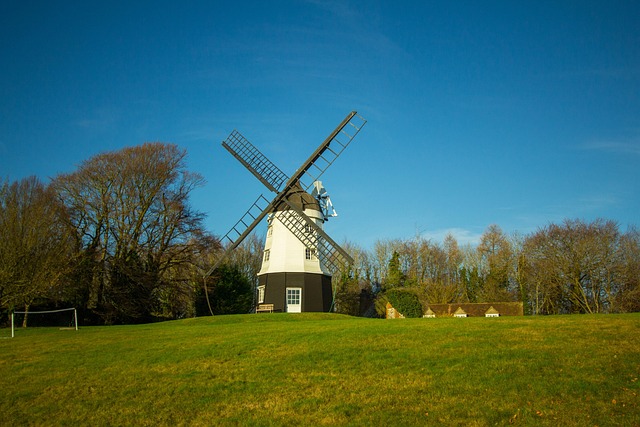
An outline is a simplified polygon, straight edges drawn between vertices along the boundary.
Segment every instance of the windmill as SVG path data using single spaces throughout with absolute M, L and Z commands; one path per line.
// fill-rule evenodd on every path
M 350 143 L 367 121 L 353 110 L 290 177 L 284 173 L 235 129 L 221 144 L 228 151 L 272 192 L 276 195 L 270 199 L 261 194 L 246 212 L 221 240 L 226 250 L 204 277 L 206 295 L 206 280 L 224 260 L 253 230 L 266 216 L 268 223 L 267 235 L 261 269 L 258 275 L 258 289 L 257 302 L 277 311 L 330 311 L 332 300 L 331 273 L 341 266 L 353 263 L 353 258 L 323 230 L 323 223 L 336 214 L 328 194 L 319 179 Z

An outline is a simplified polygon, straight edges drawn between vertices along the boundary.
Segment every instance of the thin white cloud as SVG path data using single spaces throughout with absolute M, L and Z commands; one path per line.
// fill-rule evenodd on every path
M 586 150 L 599 151 L 614 153 L 627 154 L 640 155 L 640 137 L 628 140 L 605 140 L 593 141 L 585 143 L 582 148 Z
M 607 217 L 607 212 L 624 202 L 619 192 L 613 191 L 606 193 L 589 193 L 567 198 L 562 200 L 551 203 L 532 206 L 528 209 L 522 209 L 519 214 L 512 216 L 518 225 L 517 230 L 522 233 L 529 233 L 534 231 L 551 223 L 559 224 L 566 219 L 577 218 Z
M 479 244 L 482 234 L 461 228 L 453 228 L 450 228 L 430 231 L 422 233 L 423 238 L 442 243 L 447 235 L 450 234 L 454 237 L 460 246 L 468 244 L 475 245 Z
M 204 128 L 196 128 L 189 130 L 185 130 L 181 133 L 177 134 L 176 140 L 171 142 L 181 143 L 196 142 L 206 141 L 209 142 L 211 141 L 218 142 L 213 140 L 214 132 L 212 129 L 203 127 Z
M 320 8 L 325 10 L 331 13 L 335 16 L 337 16 L 346 20 L 357 16 L 357 11 L 351 7 L 345 2 L 335 0 L 331 1 L 323 0 L 307 0 L 306 2 Z
M 111 128 L 118 122 L 119 114 L 107 108 L 101 108 L 94 111 L 87 116 L 81 117 L 74 122 L 75 126 L 85 130 L 96 131 L 102 132 Z
M 581 206 L 583 211 L 596 211 L 605 209 L 615 205 L 619 203 L 618 198 L 611 194 L 592 194 L 594 195 L 585 196 L 578 199 L 578 205 Z

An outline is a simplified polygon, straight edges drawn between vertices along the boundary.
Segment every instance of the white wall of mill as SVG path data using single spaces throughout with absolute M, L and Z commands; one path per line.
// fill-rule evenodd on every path
M 265 247 L 265 251 L 269 250 L 269 260 L 265 261 L 264 253 L 261 269 L 258 275 L 270 273 L 293 272 L 302 272 L 311 273 L 328 274 L 328 272 L 324 271 L 319 261 L 317 254 L 311 260 L 307 260 L 305 254 L 305 245 L 279 220 L 279 216 L 287 214 L 281 211 L 274 214 L 271 224 L 272 230 L 271 235 L 267 232 Z M 321 229 L 323 226 L 323 217 L 320 211 L 309 209 L 305 209 L 304 213 L 312 219 Z

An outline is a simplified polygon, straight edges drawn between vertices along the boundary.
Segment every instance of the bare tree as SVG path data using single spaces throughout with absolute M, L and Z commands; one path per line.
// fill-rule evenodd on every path
M 371 253 L 361 247 L 350 242 L 344 242 L 341 246 L 351 254 L 354 260 L 353 272 L 355 276 L 369 284 L 370 289 L 378 289 L 380 285 L 379 279 L 376 274 L 374 258 Z
M 479 299 L 486 302 L 495 301 L 509 301 L 515 299 L 511 287 L 511 282 L 514 272 L 513 258 L 514 254 L 510 243 L 507 237 L 496 224 L 489 226 L 482 236 L 477 250 L 480 256 L 481 262 L 481 273 L 483 280 L 482 289 L 480 290 Z
M 30 177 L 11 184 L 6 182 L 1 185 L 0 196 L 0 307 L 7 308 L 22 307 L 27 313 L 32 304 L 39 298 L 55 298 L 64 280 L 72 247 L 69 230 L 65 229 L 64 209 L 58 202 L 52 189 L 43 185 L 36 177 Z M 27 323 L 27 315 L 22 322 L 24 327 Z
M 525 304 L 527 313 L 544 314 L 640 311 L 640 233 L 634 228 L 621 235 L 615 222 L 598 219 L 590 223 L 577 220 L 566 220 L 561 224 L 551 224 L 527 236 L 507 235 L 496 225 L 488 226 L 477 248 L 470 245 L 460 248 L 452 236 L 447 236 L 442 245 L 417 237 L 410 240 L 377 241 L 370 256 L 373 275 L 389 288 L 399 284 L 404 287 L 411 287 L 428 303 L 512 301 L 519 300 Z
M 368 253 L 360 247 L 350 242 L 344 242 L 341 246 L 351 254 L 354 260 L 353 265 L 349 266 L 341 271 L 336 272 L 333 276 L 332 281 L 334 289 L 334 308 L 337 313 L 353 315 L 355 316 L 362 315 L 369 309 L 373 299 L 373 291 L 379 287 L 379 283 L 371 281 L 372 274 L 372 270 Z
M 617 312 L 635 312 L 640 311 L 640 233 L 636 228 L 632 228 L 621 237 L 619 244 L 619 253 L 618 262 L 616 267 L 617 285 L 615 290 L 615 294 L 612 299 L 612 311 Z
M 227 263 L 238 266 L 243 276 L 245 276 L 255 289 L 258 282 L 257 275 L 261 269 L 262 263 L 265 238 L 252 232 L 229 256 Z
M 203 180 L 199 175 L 188 172 L 185 165 L 186 152 L 171 144 L 147 143 L 143 145 L 98 155 L 84 162 L 76 172 L 55 178 L 54 184 L 61 200 L 68 207 L 70 223 L 76 231 L 77 244 L 80 249 L 77 266 L 77 279 L 87 284 L 84 296 L 88 307 L 94 310 L 106 323 L 147 320 L 158 310 L 159 296 L 177 284 L 171 278 L 178 265 L 190 263 L 193 258 L 194 240 L 204 237 L 201 227 L 203 215 L 192 210 L 189 204 L 189 196 L 193 189 L 203 184 Z
M 423 246 L 423 253 L 428 254 L 424 259 L 426 265 L 423 269 L 426 273 L 421 286 L 425 289 L 428 303 L 447 303 L 464 300 L 464 289 L 461 275 L 462 253 L 455 238 L 451 234 L 447 234 L 442 245 L 431 244 Z
M 377 282 L 382 284 L 387 280 L 388 272 L 388 266 L 391 259 L 399 244 L 398 240 L 385 241 L 381 240 L 377 240 L 374 244 L 373 253 L 373 258 L 374 260 L 373 265 L 374 275 L 373 279 Z
M 600 220 L 589 223 L 578 220 L 565 220 L 562 225 L 551 224 L 526 239 L 524 246 L 524 261 L 525 278 L 536 313 L 594 313 L 611 311 L 611 306 L 619 281 L 616 274 L 620 264 L 620 236 L 615 222 Z
M 462 254 L 457 241 L 451 233 L 447 233 L 443 242 L 443 249 L 446 256 L 446 264 L 445 279 L 449 286 L 459 287 L 460 283 L 460 269 L 462 262 Z

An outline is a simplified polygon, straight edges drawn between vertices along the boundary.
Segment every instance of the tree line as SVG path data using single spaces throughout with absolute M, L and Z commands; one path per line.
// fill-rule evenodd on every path
M 355 254 L 354 278 L 340 280 L 337 300 L 348 313 L 358 312 L 358 294 L 372 293 L 381 296 L 390 290 L 402 289 L 418 296 L 424 308 L 430 303 L 522 302 L 526 314 L 612 313 L 640 311 L 640 233 L 633 227 L 622 233 L 615 221 L 600 219 L 589 222 L 568 219 L 559 224 L 549 224 L 528 235 L 506 235 L 498 225 L 490 225 L 482 235 L 478 245 L 461 246 L 450 233 L 441 244 L 418 236 L 410 239 L 378 241 L 370 251 L 352 247 L 351 252 Z
M 45 184 L 33 176 L 16 182 L 0 181 L 0 310 L 5 313 L 20 309 L 76 307 L 85 324 L 137 323 L 209 314 L 244 313 L 252 310 L 264 239 L 252 234 L 207 281 L 202 277 L 222 251 L 218 238 L 203 228 L 204 214 L 194 210 L 188 200 L 193 190 L 205 184 L 202 176 L 188 171 L 185 151 L 172 144 L 148 143 L 94 156 L 80 164 L 75 172 L 60 175 Z M 348 242 L 344 245 L 354 257 L 355 264 L 334 273 L 336 312 L 359 315 L 369 311 L 374 300 L 382 301 L 391 290 L 415 294 L 424 305 L 428 303 L 522 301 L 528 314 L 619 312 L 640 311 L 640 235 L 634 227 L 622 233 L 614 221 L 598 220 L 589 223 L 579 220 L 567 220 L 560 224 L 550 224 L 527 236 L 507 235 L 496 225 L 488 227 L 477 246 L 460 246 L 451 234 L 441 243 L 419 237 L 379 241 L 368 251 Z
M 76 306 L 86 323 L 133 323 L 193 316 L 207 312 L 202 277 L 220 250 L 220 242 L 203 228 L 204 215 L 191 209 L 189 197 L 193 190 L 204 183 L 202 176 L 187 171 L 186 152 L 171 144 L 149 143 L 143 145 L 97 155 L 82 163 L 75 172 L 59 175 L 46 184 L 33 177 L 10 183 L 6 180 L 0 184 L 0 309 L 6 312 L 18 309 L 28 311 L 34 307 Z M 215 287 L 210 289 L 217 313 L 248 311 L 251 305 L 251 281 L 246 280 L 247 272 L 241 269 L 248 245 L 244 245 L 218 275 Z

